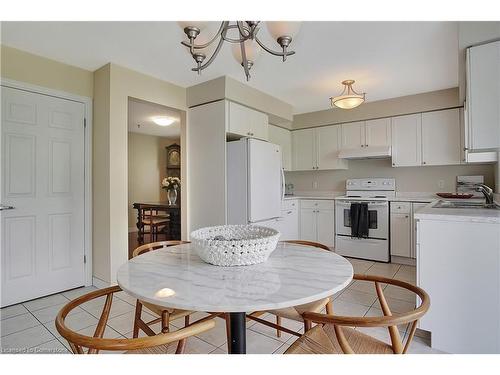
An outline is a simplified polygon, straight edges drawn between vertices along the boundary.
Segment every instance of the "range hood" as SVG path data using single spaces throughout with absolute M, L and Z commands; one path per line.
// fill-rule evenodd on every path
M 391 146 L 367 146 L 369 147 L 350 149 L 344 149 L 339 152 L 338 157 L 342 159 L 375 159 L 390 158 L 392 154 Z

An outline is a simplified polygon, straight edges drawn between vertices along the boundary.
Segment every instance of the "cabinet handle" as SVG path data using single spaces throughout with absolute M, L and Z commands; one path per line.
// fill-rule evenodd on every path
M 424 166 L 426 163 L 424 160 L 423 162 Z
M 397 164 L 393 163 L 392 162 L 392 166 L 395 166 Z
M 288 211 L 287 214 L 291 214 L 292 212 L 293 211 Z

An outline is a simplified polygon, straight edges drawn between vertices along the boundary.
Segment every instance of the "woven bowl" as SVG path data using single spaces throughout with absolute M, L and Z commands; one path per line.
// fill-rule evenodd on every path
M 276 247 L 280 236 L 280 232 L 274 229 L 267 227 L 252 225 L 225 225 L 220 226 L 201 228 L 191 233 L 191 240 L 200 258 L 206 262 L 214 265 L 223 266 L 235 266 L 250 265 L 265 262 Z

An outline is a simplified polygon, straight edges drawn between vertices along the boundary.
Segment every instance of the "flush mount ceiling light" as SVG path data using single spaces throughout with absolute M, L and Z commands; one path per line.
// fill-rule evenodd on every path
M 365 100 L 365 93 L 360 94 L 355 91 L 351 86 L 356 82 L 353 80 L 345 80 L 341 82 L 344 86 L 342 93 L 338 96 L 330 97 L 331 105 L 343 109 L 351 109 L 357 107 L 362 104 Z
M 160 116 L 162 117 L 154 117 L 152 120 L 154 123 L 160 126 L 169 126 L 176 120 L 170 117 Z
M 264 45 L 257 35 L 260 29 L 260 21 L 223 21 L 220 26 L 218 32 L 209 40 L 196 45 L 195 41 L 199 36 L 206 24 L 205 22 L 184 21 L 179 23 L 190 41 L 182 41 L 181 44 L 187 47 L 197 66 L 191 69 L 199 74 L 213 62 L 220 51 L 225 41 L 234 44 L 233 49 L 233 54 L 236 59 L 243 67 L 247 81 L 250 79 L 250 70 L 259 54 L 261 49 L 272 55 L 282 57 L 283 63 L 288 56 L 295 54 L 295 52 L 288 49 L 294 37 L 300 28 L 300 22 L 266 22 L 266 27 L 277 43 L 281 47 L 281 51 L 276 51 Z M 229 37 L 227 33 L 232 31 L 237 33 L 237 37 Z M 217 42 L 214 52 L 209 51 L 209 47 Z M 205 63 L 206 56 L 211 53 L 211 55 Z M 204 39 L 204 35 L 199 38 Z

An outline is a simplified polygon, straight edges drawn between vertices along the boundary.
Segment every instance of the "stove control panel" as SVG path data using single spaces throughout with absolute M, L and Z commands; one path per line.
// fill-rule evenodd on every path
M 368 191 L 372 190 L 387 191 L 395 191 L 395 179 L 391 178 L 364 178 L 362 179 L 350 179 L 346 180 L 346 190 L 351 190 Z

